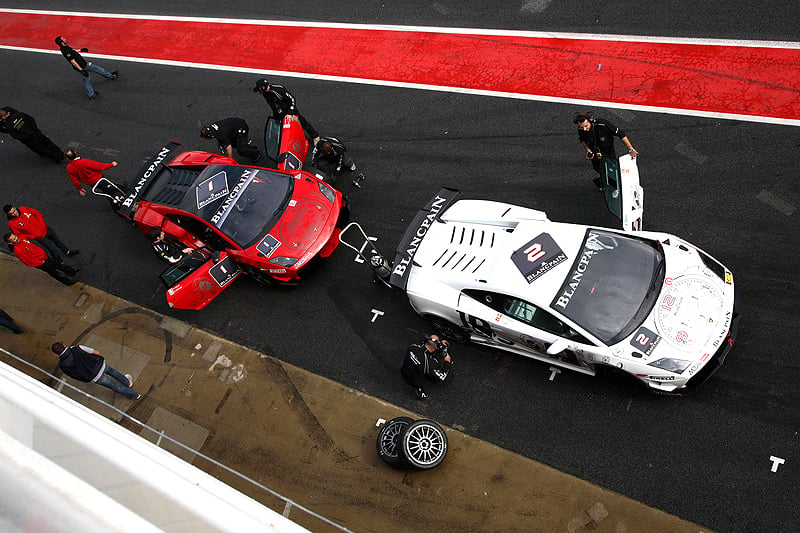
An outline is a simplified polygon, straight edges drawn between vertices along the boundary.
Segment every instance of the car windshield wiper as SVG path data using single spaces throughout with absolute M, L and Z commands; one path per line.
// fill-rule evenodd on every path
M 665 272 L 665 260 L 662 256 L 662 258 L 657 264 L 654 269 L 653 274 L 652 282 L 650 288 L 651 293 L 656 290 L 656 286 L 660 283 L 663 283 L 663 276 Z
M 277 209 L 273 212 L 272 217 L 274 217 L 283 212 L 289 203 L 292 197 L 291 190 L 288 190 L 286 196 Z

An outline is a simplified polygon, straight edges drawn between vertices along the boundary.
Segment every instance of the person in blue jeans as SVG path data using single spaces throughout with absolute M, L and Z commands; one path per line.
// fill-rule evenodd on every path
M 50 349 L 59 356 L 59 368 L 68 376 L 83 382 L 93 382 L 106 387 L 121 395 L 131 399 L 137 400 L 141 398 L 141 394 L 131 388 L 134 382 L 130 374 L 124 375 L 106 363 L 105 359 L 93 348 L 82 345 L 65 346 L 62 342 L 55 342 Z
M 80 53 L 67 45 L 67 40 L 61 36 L 56 36 L 55 42 L 59 47 L 62 54 L 71 65 L 73 69 L 80 73 L 83 77 L 83 81 L 84 87 L 90 99 L 95 98 L 100 92 L 93 89 L 89 75 L 90 71 L 111 80 L 116 80 L 118 76 L 118 71 L 109 72 L 98 65 L 85 60 Z M 81 48 L 79 52 L 88 52 L 88 48 Z
M 10 330 L 15 334 L 19 334 L 23 332 L 23 328 L 18 325 L 11 316 L 7 314 L 4 310 L 0 309 L 0 326 L 6 327 Z

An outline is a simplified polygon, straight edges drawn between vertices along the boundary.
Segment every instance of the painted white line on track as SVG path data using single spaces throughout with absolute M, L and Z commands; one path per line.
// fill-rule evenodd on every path
M 755 47 L 800 49 L 800 42 L 786 41 L 689 38 L 582 33 L 551 32 L 449 27 L 410 26 L 402 25 L 339 23 L 305 21 L 219 18 L 209 17 L 100 13 L 0 8 L 0 13 L 16 13 L 23 14 L 126 19 L 233 24 L 343 29 L 360 29 L 376 31 L 431 33 L 486 36 L 507 36 L 537 38 L 594 40 L 702 45 Z

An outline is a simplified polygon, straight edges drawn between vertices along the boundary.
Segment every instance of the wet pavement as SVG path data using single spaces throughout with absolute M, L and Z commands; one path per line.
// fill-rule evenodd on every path
M 262 485 L 354 532 L 410 531 L 573 531 L 624 532 L 647 531 L 696 532 L 709 530 L 446 427 L 449 452 L 441 465 L 430 471 L 398 471 L 381 462 L 374 443 L 383 422 L 398 416 L 422 418 L 414 413 L 287 364 L 272 357 L 143 308 L 79 282 L 67 288 L 42 272 L 25 266 L 6 254 L 0 254 L 0 306 L 26 330 L 18 336 L 0 327 L 0 347 L 59 378 L 56 356 L 48 349 L 54 341 L 96 347 L 114 368 L 132 375 L 142 400 L 130 401 L 98 385 L 67 381 L 89 394 L 76 393 L 50 377 L 2 353 L 2 361 L 62 390 L 65 394 L 127 427 L 314 531 L 335 530 L 256 486 Z M 93 400 L 96 396 L 136 420 L 128 420 L 118 412 Z M 220 467 L 215 461 L 243 474 L 241 478 Z M 169 438 L 182 442 L 186 447 L 176 446 Z

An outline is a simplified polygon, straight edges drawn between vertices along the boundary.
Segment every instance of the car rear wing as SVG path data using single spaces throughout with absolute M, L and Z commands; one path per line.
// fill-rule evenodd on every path
M 122 216 L 130 219 L 141 194 L 146 190 L 148 185 L 151 181 L 167 163 L 173 160 L 175 155 L 182 151 L 183 145 L 176 142 L 170 141 L 164 146 L 142 167 L 137 176 L 130 193 L 121 203 L 118 212 Z
M 418 212 L 406 230 L 397 248 L 389 281 L 392 286 L 405 290 L 410 269 L 414 255 L 432 223 L 436 221 L 456 199 L 461 190 L 444 187 Z

